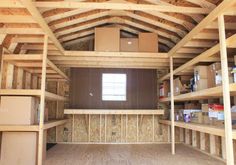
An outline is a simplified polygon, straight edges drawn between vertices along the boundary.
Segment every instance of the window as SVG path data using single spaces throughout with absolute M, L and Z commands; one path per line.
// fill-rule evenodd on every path
M 102 100 L 105 101 L 126 101 L 126 74 L 110 74 L 104 73 L 102 76 Z

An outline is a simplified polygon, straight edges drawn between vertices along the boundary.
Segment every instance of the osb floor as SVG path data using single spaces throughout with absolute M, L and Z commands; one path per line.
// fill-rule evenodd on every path
M 224 163 L 218 160 L 212 158 L 200 152 L 183 145 L 184 144 L 178 144 L 176 147 L 176 155 L 172 156 L 170 152 L 170 145 L 166 144 L 162 144 L 150 145 L 147 144 L 143 145 L 75 145 L 63 144 L 59 144 L 49 150 L 47 154 L 47 159 L 45 165 L 224 165 Z

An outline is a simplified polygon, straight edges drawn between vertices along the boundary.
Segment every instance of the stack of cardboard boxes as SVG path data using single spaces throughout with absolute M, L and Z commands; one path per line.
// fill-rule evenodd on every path
M 158 38 L 157 34 L 153 33 L 139 33 L 139 34 L 138 38 L 120 38 L 120 29 L 115 27 L 106 27 L 104 28 L 95 28 L 95 51 L 99 51 L 120 52 L 118 51 L 125 52 L 158 52 Z
M 38 132 L 2 132 L 1 148 L 1 154 L 0 165 L 11 165 L 15 164 L 24 165 L 28 164 L 32 165 L 36 165 L 37 156 Z M 39 120 L 38 113 L 39 101 L 36 97 L 6 96 L 1 96 L 0 113 L 0 125 L 25 125 L 23 126 L 38 124 Z M 44 143 L 44 160 L 46 157 L 46 132 L 45 130 Z M 47 114 L 45 118 L 47 121 Z

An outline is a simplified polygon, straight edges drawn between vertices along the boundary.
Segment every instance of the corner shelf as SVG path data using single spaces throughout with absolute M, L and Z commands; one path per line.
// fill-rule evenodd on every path
M 183 101 L 194 100 L 209 99 L 211 96 L 211 98 L 215 98 L 223 96 L 222 87 L 223 86 L 219 86 L 211 88 L 210 88 L 199 91 L 183 94 L 175 96 L 174 97 L 174 101 Z M 230 94 L 236 96 L 236 83 L 233 83 L 229 85 L 230 90 Z M 164 98 L 160 99 L 160 102 L 169 102 L 170 100 L 170 98 Z
M 7 62 L 25 70 L 29 72 L 30 73 L 38 75 L 40 77 L 41 77 L 42 69 L 42 64 L 43 58 L 42 60 L 43 55 L 41 54 L 26 54 L 28 55 L 22 54 L 6 54 L 8 55 L 3 55 L 2 58 L 4 62 Z M 48 59 L 46 60 L 47 64 L 47 69 L 46 76 L 47 74 L 47 79 L 56 79 L 61 80 L 59 79 L 69 80 L 69 78 L 54 64 Z
M 25 132 L 38 132 L 39 130 L 39 125 L 0 125 L 0 131 L 7 131 L 11 132 L 9 131 Z M 44 130 L 52 128 L 58 126 L 65 124 L 68 120 L 69 119 L 63 119 L 61 120 L 54 120 L 46 122 L 44 124 L 43 128 Z
M 37 89 L 0 89 L 0 96 L 33 96 L 40 97 L 41 93 L 41 90 Z M 49 92 L 46 91 L 45 94 L 46 99 L 50 100 L 61 101 L 65 101 L 69 100 L 65 97 Z
M 210 134 L 223 137 L 225 136 L 225 132 L 224 127 L 220 128 L 221 127 L 207 125 L 201 124 L 192 123 L 188 123 L 177 121 L 174 122 L 175 127 L 178 127 L 192 130 L 201 132 Z M 167 125 L 171 126 L 169 125 L 171 125 L 171 121 L 167 120 L 160 120 L 159 123 Z M 233 139 L 236 139 L 236 130 L 233 130 Z

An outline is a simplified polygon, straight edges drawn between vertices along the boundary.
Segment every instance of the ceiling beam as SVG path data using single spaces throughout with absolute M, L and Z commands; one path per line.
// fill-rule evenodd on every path
M 33 16 L 27 15 L 6 15 L 0 14 L 0 22 L 3 23 L 36 23 L 36 21 L 31 17 Z
M 30 0 L 21 0 L 22 3 L 27 9 L 43 30 L 49 37 L 51 40 L 62 54 L 64 54 L 64 49 L 61 44 L 55 36 L 51 29 L 49 28 L 48 24 L 47 24 L 38 10 L 34 5 L 34 3 Z
M 52 2 L 36 1 L 38 2 L 34 2 L 37 7 L 48 8 L 58 8 L 85 9 L 103 9 L 122 10 L 126 10 L 145 11 L 156 11 L 165 12 L 184 13 L 203 14 L 207 14 L 211 11 L 210 10 L 205 8 L 189 7 L 172 6 L 160 5 L 139 4 L 128 4 L 120 3 L 94 2 L 80 2 L 64 1 Z
M 174 56 L 175 53 L 189 41 L 196 35 L 201 31 L 208 25 L 217 18 L 217 16 L 223 13 L 223 12 L 234 4 L 235 4 L 236 1 L 234 0 L 225 0 L 218 6 L 206 17 L 191 31 L 177 44 L 170 50 L 169 54 L 170 56 Z

